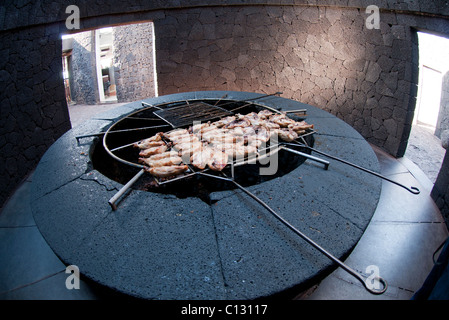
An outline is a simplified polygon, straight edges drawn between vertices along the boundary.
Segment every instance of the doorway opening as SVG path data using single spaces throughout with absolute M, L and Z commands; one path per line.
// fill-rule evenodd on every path
M 99 113 L 125 103 L 158 96 L 157 85 L 154 30 L 153 22 L 148 21 L 134 23 L 83 31 L 62 36 L 62 54 L 63 76 L 70 116 L 73 128 L 74 122 L 79 123 L 90 118 Z
M 114 66 L 113 61 L 114 57 L 113 50 L 113 28 L 111 27 L 95 30 L 95 41 L 96 65 L 97 69 L 96 69 L 98 81 L 99 98 L 101 103 L 112 102 L 117 102 L 116 88 Z
M 442 146 L 441 138 L 445 130 L 449 130 L 449 62 L 449 39 L 432 34 L 423 32 L 418 32 L 419 54 L 419 72 L 418 89 L 415 112 L 407 148 L 405 156 L 415 163 L 426 175 L 432 183 L 435 183 L 437 177 L 445 154 L 445 150 Z
M 100 103 L 117 102 L 116 88 L 114 66 L 113 33 L 113 29 L 110 27 L 62 36 L 63 46 L 63 76 L 66 93 L 66 98 L 69 105 L 74 103 L 85 104 L 95 104 Z

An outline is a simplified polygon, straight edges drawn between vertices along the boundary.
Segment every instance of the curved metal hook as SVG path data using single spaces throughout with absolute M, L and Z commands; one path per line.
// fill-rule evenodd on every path
M 374 277 L 370 279 L 369 280 L 377 281 L 381 285 L 379 289 L 374 287 L 375 286 L 369 285 L 369 283 L 368 278 L 364 278 L 363 276 L 351 269 L 350 268 L 346 269 L 345 266 L 342 266 L 345 270 L 359 280 L 362 284 L 366 290 L 372 294 L 379 295 L 385 293 L 388 288 L 388 285 L 386 280 L 381 277 L 377 276 Z
M 383 179 L 403 188 L 413 194 L 416 194 L 414 195 L 420 194 L 420 189 L 414 186 L 408 187 L 396 181 L 390 179 L 386 177 L 381 175 L 374 172 L 370 172 L 366 170 L 363 170 L 377 176 Z
M 388 285 L 385 279 L 379 277 L 374 278 L 384 287 L 378 290 L 375 290 L 367 288 L 366 289 L 373 294 L 383 294 L 388 289 Z
M 419 194 L 420 192 L 420 190 L 416 187 L 412 187 L 414 186 L 410 187 L 409 191 L 414 194 Z

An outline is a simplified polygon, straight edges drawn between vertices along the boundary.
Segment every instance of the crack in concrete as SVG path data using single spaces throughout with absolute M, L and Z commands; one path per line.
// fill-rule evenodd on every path
M 52 193 L 60 189 L 77 180 L 82 177 L 83 174 L 84 176 L 84 173 L 80 175 L 68 181 L 67 181 L 61 185 L 47 192 L 40 196 L 33 200 L 38 200 L 43 198 Z
M 228 290 L 229 285 L 226 279 L 226 276 L 224 270 L 223 263 L 223 259 L 221 255 L 220 244 L 220 242 L 218 238 L 218 232 L 215 219 L 215 216 L 212 204 L 209 204 L 210 211 L 212 219 L 212 223 L 214 231 L 215 240 L 217 248 L 217 254 L 219 262 L 220 273 L 223 283 L 223 287 L 225 291 L 225 296 L 227 297 L 229 293 Z
M 83 178 L 84 175 L 79 177 L 81 181 L 93 181 L 100 185 L 100 186 L 104 187 L 106 191 L 119 191 L 119 189 L 117 187 L 113 186 L 109 186 L 99 181 L 97 177 L 89 178 Z

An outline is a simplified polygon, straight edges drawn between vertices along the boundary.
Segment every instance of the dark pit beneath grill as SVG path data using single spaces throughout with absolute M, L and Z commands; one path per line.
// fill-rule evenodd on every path
M 163 120 L 157 117 L 165 110 L 176 110 L 169 113 L 169 120 L 171 124 L 175 123 L 178 128 L 189 128 L 192 124 L 187 116 L 182 116 L 183 109 L 189 109 L 193 106 L 198 106 L 202 104 L 219 107 L 222 111 L 204 115 L 203 121 L 215 121 L 222 117 L 234 114 L 230 110 L 237 109 L 235 113 L 246 114 L 268 109 L 255 103 L 242 102 L 229 100 L 214 100 L 208 99 L 185 101 L 156 105 L 163 110 L 157 110 L 153 108 L 143 108 L 144 110 L 118 120 L 113 129 L 118 133 L 110 132 L 107 138 L 107 145 L 110 150 L 154 135 L 159 132 L 164 132 L 174 129 Z M 210 193 L 220 191 L 235 189 L 235 185 L 226 181 L 198 175 L 193 176 L 166 184 L 160 184 L 149 174 L 144 174 L 132 187 L 132 189 L 167 194 L 173 194 L 180 198 L 191 197 L 197 197 L 210 204 Z M 245 187 L 277 178 L 289 173 L 303 163 L 306 158 L 281 149 L 273 155 L 277 162 L 277 169 L 275 174 L 261 175 L 261 168 L 270 166 L 269 162 L 260 163 L 259 161 L 235 167 L 234 172 L 235 181 Z M 97 139 L 93 146 L 91 153 L 93 168 L 109 178 L 124 185 L 135 176 L 140 169 L 113 158 L 105 149 L 102 139 Z M 127 147 L 114 152 L 118 158 L 134 163 L 139 157 L 139 148 Z M 314 147 L 314 136 L 309 132 L 303 136 L 301 141 L 309 146 Z M 305 120 L 305 115 L 301 113 L 292 113 L 287 116 L 296 121 Z M 222 171 L 226 176 L 231 177 L 231 166 L 229 165 Z M 309 154 L 310 150 L 297 146 L 296 150 Z M 148 129 L 140 130 L 133 129 L 152 127 Z M 178 111 L 180 116 L 175 116 Z

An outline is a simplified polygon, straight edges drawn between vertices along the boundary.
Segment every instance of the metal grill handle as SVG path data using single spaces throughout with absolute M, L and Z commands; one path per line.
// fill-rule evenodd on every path
M 370 279 L 366 278 L 345 264 L 337 258 L 331 254 L 300 231 L 283 218 L 264 202 L 245 188 L 243 187 L 232 179 L 226 179 L 229 181 L 234 183 L 237 187 L 248 195 L 255 200 L 264 207 L 280 221 L 290 229 L 319 251 L 325 255 L 330 259 L 336 263 L 343 269 L 362 283 L 366 290 L 373 294 L 379 295 L 384 293 L 388 287 L 386 280 L 380 277 L 375 276 L 373 280 L 378 281 L 382 286 L 378 289 L 374 288 L 374 286 L 368 285 Z

